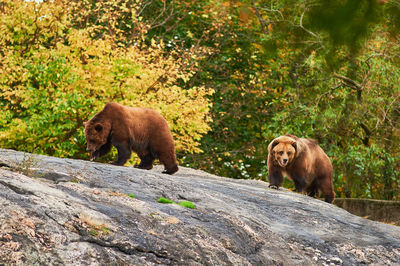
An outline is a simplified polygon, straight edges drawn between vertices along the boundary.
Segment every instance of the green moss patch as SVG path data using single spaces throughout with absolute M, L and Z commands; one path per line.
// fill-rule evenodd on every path
M 188 201 L 183 201 L 178 204 L 178 205 L 188 208 L 195 209 L 196 207 L 192 202 Z
M 163 197 L 160 197 L 157 201 L 157 202 L 165 204 L 177 204 L 183 207 L 194 209 L 197 207 L 191 202 L 189 201 L 182 201 L 179 203 L 177 203 L 173 201 Z
M 173 201 L 163 197 L 160 197 L 157 201 L 157 202 L 165 204 L 169 204 L 174 203 L 176 204 L 177 203 Z

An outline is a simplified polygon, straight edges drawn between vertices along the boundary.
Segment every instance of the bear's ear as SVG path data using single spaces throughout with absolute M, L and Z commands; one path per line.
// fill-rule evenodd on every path
M 270 145 L 269 150 L 272 151 L 273 150 L 275 146 L 279 144 L 279 142 L 276 138 Z
M 297 151 L 297 142 L 294 142 L 290 144 L 294 147 L 295 151 Z
M 94 127 L 97 132 L 101 132 L 103 130 L 103 126 L 100 124 L 96 124 L 95 127 Z

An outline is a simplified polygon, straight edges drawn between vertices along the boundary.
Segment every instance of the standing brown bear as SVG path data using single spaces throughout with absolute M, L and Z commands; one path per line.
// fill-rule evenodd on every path
M 113 145 L 118 149 L 118 159 L 111 164 L 120 165 L 124 165 L 131 156 L 131 151 L 135 151 L 141 160 L 140 164 L 134 166 L 141 169 L 152 169 L 154 160 L 157 158 L 164 164 L 165 169 L 162 173 L 172 174 L 178 171 L 178 166 L 176 160 L 176 156 L 172 134 L 165 119 L 157 112 L 149 108 L 136 108 L 128 107 L 115 103 L 107 103 L 104 108 L 91 119 L 84 123 L 85 128 L 84 131 L 87 142 L 87 151 L 91 152 L 91 158 L 92 160 L 105 155 L 110 152 Z
M 268 147 L 268 166 L 270 187 L 278 189 L 282 184 L 284 176 L 292 180 L 295 186 L 295 191 L 300 192 L 306 191 L 311 198 L 320 191 L 324 194 L 326 202 L 332 203 L 335 196 L 333 189 L 333 183 L 332 178 L 333 172 L 333 168 L 329 158 L 320 147 L 316 140 L 311 139 L 299 138 L 293 135 L 283 135 L 273 140 Z

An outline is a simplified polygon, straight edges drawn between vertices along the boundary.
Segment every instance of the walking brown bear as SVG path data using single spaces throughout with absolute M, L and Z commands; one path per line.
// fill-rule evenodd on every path
M 333 168 L 329 158 L 314 139 L 299 138 L 293 135 L 283 135 L 273 140 L 268 147 L 268 166 L 270 187 L 278 189 L 282 184 L 284 176 L 290 179 L 294 182 L 296 192 L 301 192 L 305 191 L 309 196 L 313 197 L 321 191 L 323 193 L 326 202 L 332 203 L 335 196 L 332 179 L 333 173 Z
M 178 171 L 176 156 L 172 134 L 165 119 L 157 112 L 149 108 L 138 108 L 128 107 L 115 103 L 107 103 L 104 108 L 91 119 L 84 123 L 85 128 L 84 130 L 87 143 L 87 149 L 91 154 L 92 160 L 105 155 L 110 152 L 113 145 L 118 149 L 118 159 L 111 164 L 119 165 L 123 165 L 130 159 L 132 151 L 136 152 L 141 161 L 139 165 L 134 166 L 141 169 L 152 169 L 154 160 L 157 158 L 164 164 L 165 169 L 162 173 L 172 174 Z

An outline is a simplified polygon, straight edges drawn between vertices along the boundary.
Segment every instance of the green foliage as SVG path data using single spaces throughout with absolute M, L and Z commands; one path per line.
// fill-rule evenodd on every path
M 378 21 L 379 5 L 377 0 L 364 0 L 362 1 L 356 0 L 334 1 L 322 0 L 312 6 L 309 14 L 308 15 L 310 21 L 309 26 L 314 30 L 327 32 L 330 40 L 335 45 L 346 45 L 349 47 L 359 45 L 358 41 L 366 38 L 370 27 L 376 22 Z
M 184 83 L 194 75 L 193 70 L 197 63 L 192 61 L 192 56 L 199 56 L 191 50 L 164 52 L 164 42 L 151 39 L 148 45 L 142 42 L 145 32 L 138 30 L 133 40 L 131 35 L 128 43 L 126 30 L 133 25 L 131 20 L 119 20 L 122 15 L 134 16 L 127 6 L 129 1 L 110 1 L 106 4 L 102 3 L 90 4 L 90 1 L 75 2 L 63 1 L 38 3 L 31 1 L 6 1 L 0 5 L 3 15 L 0 21 L 0 105 L 4 111 L 0 115 L 0 147 L 52 155 L 62 157 L 87 158 L 82 123 L 102 109 L 105 103 L 113 101 L 130 106 L 150 107 L 160 112 L 167 120 L 173 133 L 177 151 L 184 153 L 201 153 L 199 141 L 209 129 L 210 117 L 209 113 L 210 103 L 207 98 L 213 91 L 202 86 L 181 87 L 177 83 Z M 135 20 L 136 27 L 145 27 L 143 23 Z M 98 16 L 93 20 L 86 21 L 86 16 Z M 121 4 L 120 8 L 114 9 L 116 3 Z M 104 12 L 98 13 L 100 7 Z M 130 162 L 135 163 L 136 157 Z
M 124 0 L 96 1 L 92 0 L 43 2 L 6 0 L 0 6 L 0 106 L 4 110 L 0 115 L 0 147 L 67 157 L 87 158 L 81 124 L 102 108 L 106 101 L 115 101 L 128 105 L 153 107 L 165 116 L 171 127 L 179 156 L 186 165 L 229 177 L 267 179 L 268 173 L 266 164 L 268 143 L 277 136 L 288 133 L 316 139 L 333 161 L 335 190 L 339 196 L 387 199 L 400 199 L 400 128 L 400 75 L 399 44 L 400 12 L 398 1 L 374 0 L 307 1 L 282 0 L 236 1 L 214 0 L 140 1 Z
M 372 145 L 368 147 L 361 146 L 350 146 L 345 153 L 336 153 L 339 155 L 334 162 L 335 169 L 343 169 L 341 173 L 336 173 L 335 186 L 340 196 L 356 198 L 363 197 L 385 199 L 392 199 L 397 197 L 396 193 L 400 183 L 400 173 L 395 169 L 400 158 L 398 155 L 394 157 L 377 145 Z
M 81 128 L 83 121 L 87 119 L 93 105 L 94 99 L 83 97 L 85 96 L 77 91 L 69 91 L 69 86 L 78 78 L 69 69 L 64 58 L 54 57 L 36 59 L 25 63 L 24 70 L 26 77 L 25 83 L 27 87 L 22 94 L 14 95 L 17 99 L 15 104 L 11 106 L 11 100 L 8 104 L 9 108 L 4 113 L 0 114 L 1 118 L 2 128 L 0 136 L 4 146 L 20 150 L 34 151 L 40 153 L 51 154 L 56 156 L 65 157 L 71 154 L 76 154 L 84 151 L 84 138 Z
M 128 193 L 127 196 L 131 198 L 135 198 L 134 194 L 132 193 Z
M 277 136 L 289 133 L 316 139 L 331 158 L 335 169 L 334 182 L 337 195 L 394 199 L 400 199 L 400 188 L 398 182 L 400 167 L 398 161 L 400 132 L 398 127 L 400 110 L 399 69 L 397 32 L 393 28 L 400 11 L 392 1 L 344 1 L 287 1 L 243 1 L 225 6 L 222 2 L 215 18 L 219 24 L 219 35 L 213 35 L 206 43 L 214 42 L 219 51 L 208 61 L 203 64 L 201 81 L 215 88 L 212 112 L 213 117 L 212 132 L 202 139 L 203 149 L 208 153 L 186 157 L 187 163 L 217 174 L 237 178 L 254 178 L 266 180 L 268 173 L 266 165 L 268 143 Z M 198 12 L 197 20 L 201 20 L 202 13 Z

